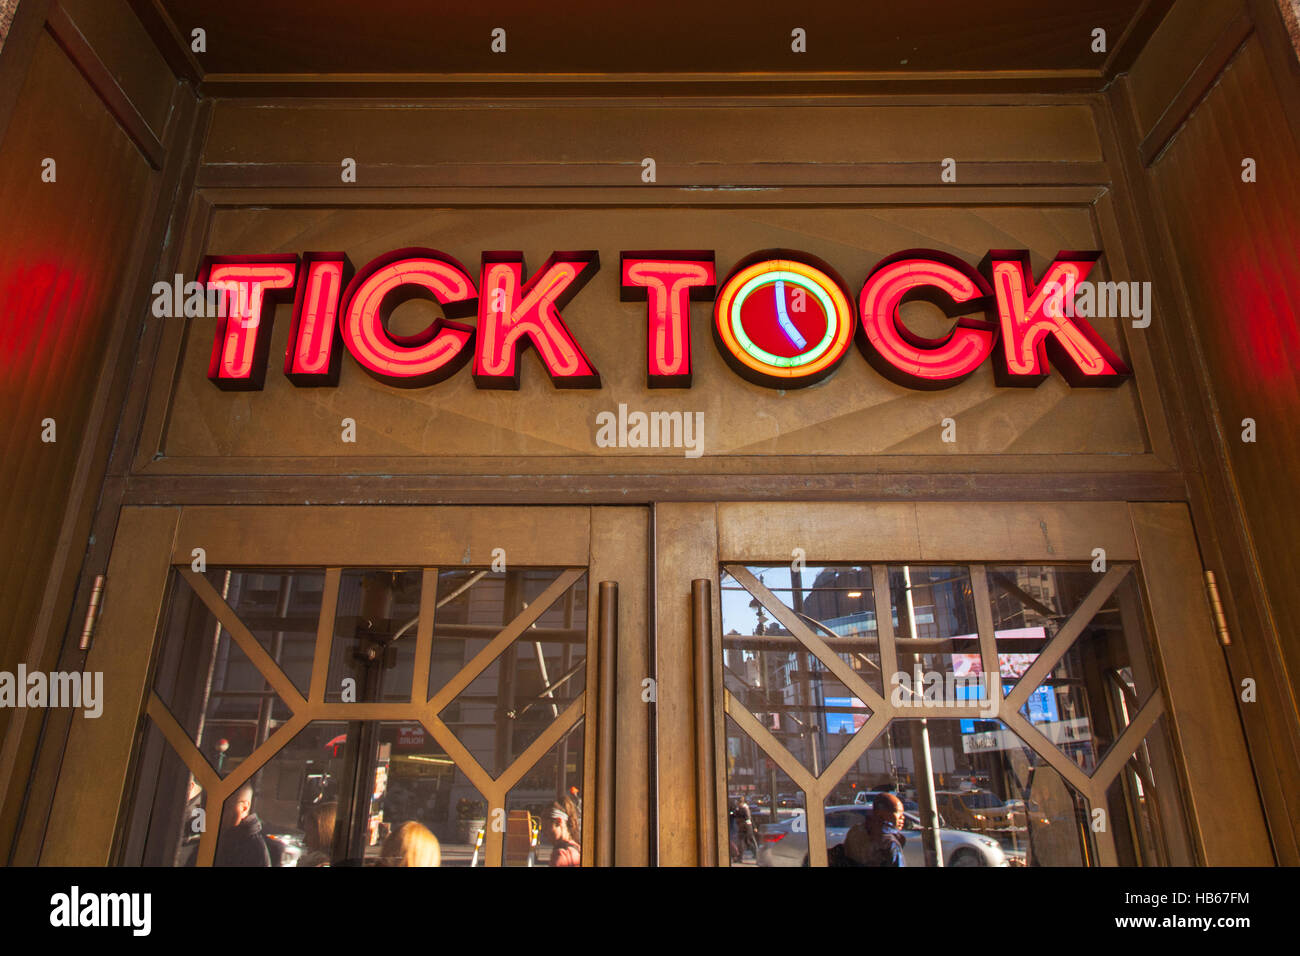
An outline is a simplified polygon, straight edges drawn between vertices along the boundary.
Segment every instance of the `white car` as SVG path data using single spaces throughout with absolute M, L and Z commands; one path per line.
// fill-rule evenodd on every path
M 758 834 L 759 847 L 758 866 L 802 866 L 807 864 L 808 848 L 806 827 L 801 817 L 761 827 Z M 951 867 L 978 866 L 1008 866 L 1013 864 L 996 840 L 979 834 L 947 829 L 939 829 L 940 841 L 945 865 Z M 850 828 L 866 819 L 873 809 L 863 805 L 828 806 L 825 811 L 826 843 L 828 849 L 843 843 Z M 903 853 L 906 867 L 925 867 L 925 859 L 918 819 L 914 814 L 905 813 L 905 841 Z

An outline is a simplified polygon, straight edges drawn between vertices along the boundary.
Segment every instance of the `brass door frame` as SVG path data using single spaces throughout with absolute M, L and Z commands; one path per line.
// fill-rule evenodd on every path
M 740 706 L 729 710 L 722 678 L 719 573 L 724 566 L 791 562 L 793 548 L 802 547 L 808 564 L 845 562 L 958 564 L 1091 562 L 1102 547 L 1111 570 L 1093 596 L 1098 601 L 1138 564 L 1160 690 L 1134 719 L 1122 743 L 1135 745 L 1162 712 L 1167 718 L 1191 846 L 1170 840 L 1174 861 L 1215 865 L 1270 865 L 1272 855 L 1231 683 L 1204 590 L 1199 552 L 1186 506 L 1180 503 L 1079 502 L 725 503 L 661 505 L 656 509 L 659 699 L 661 860 L 682 865 L 728 860 L 727 836 L 715 808 L 726 805 L 725 720 L 728 713 L 753 736 L 764 731 Z M 1118 747 L 1088 776 L 1064 760 L 1056 769 L 1084 793 L 1095 798 L 1127 757 Z M 816 781 L 807 800 L 810 853 L 818 853 L 821 808 Z M 892 709 L 868 688 L 859 688 L 872 708 L 871 738 L 887 723 Z M 711 697 L 712 726 L 702 728 L 689 703 L 698 687 Z M 977 601 L 983 653 L 996 655 L 987 605 Z M 792 615 L 781 623 L 810 648 L 822 643 Z M 809 773 L 796 762 L 781 769 L 807 789 Z M 927 714 L 913 706 L 907 716 L 955 716 L 953 707 Z M 697 644 L 702 621 L 708 621 L 708 654 Z M 1105 839 L 1097 841 L 1100 862 L 1114 860 Z M 1014 727 L 1024 720 L 1003 706 L 1000 717 Z M 1221 826 L 1223 807 L 1233 807 L 1233 827 Z M 864 737 L 845 748 L 856 755 L 871 741 Z M 843 752 L 825 776 L 846 760 Z M 694 589 L 695 602 L 681 600 Z
M 516 780 L 567 731 L 585 717 L 583 777 L 588 798 L 583 818 L 584 865 L 644 861 L 648 835 L 625 837 L 615 827 L 619 807 L 644 809 L 648 800 L 648 781 L 614 755 L 635 758 L 645 752 L 647 723 L 626 712 L 624 688 L 608 686 L 615 660 L 644 660 L 645 539 L 648 517 L 644 509 L 605 507 L 127 507 L 122 509 L 106 582 L 102 615 L 85 669 L 104 672 L 104 713 L 92 721 L 79 712 L 73 720 L 42 848 L 42 865 L 104 865 L 111 864 L 129 808 L 134 758 L 144 715 L 155 721 L 217 806 L 311 720 L 419 719 L 493 807 L 500 807 Z M 342 568 L 376 566 L 423 568 L 427 590 L 439 567 L 490 566 L 494 549 L 505 548 L 509 566 L 565 566 L 566 572 L 427 703 L 427 668 L 416 667 L 411 703 L 325 703 L 325 670 Z M 209 767 L 151 689 L 151 670 L 173 569 L 183 576 L 294 713 L 239 769 L 222 779 Z M 437 715 L 448 700 L 509 643 L 585 570 L 588 580 L 587 689 L 496 779 L 483 770 Z M 195 548 L 202 548 L 211 567 L 322 567 L 326 575 L 310 691 L 302 696 L 203 576 L 191 570 Z M 417 660 L 428 655 L 433 629 L 433 601 L 423 601 L 416 633 Z M 489 827 L 484 839 L 487 865 L 499 864 L 502 835 Z M 199 863 L 212 861 L 216 838 L 209 832 L 200 844 Z

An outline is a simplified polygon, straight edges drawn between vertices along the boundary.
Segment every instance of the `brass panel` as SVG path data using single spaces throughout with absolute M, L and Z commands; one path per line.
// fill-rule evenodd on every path
M 698 864 L 697 802 L 696 791 L 695 682 L 693 678 L 692 622 L 689 581 L 699 578 L 714 579 L 718 573 L 717 552 L 717 523 L 714 504 L 708 503 L 659 504 L 655 507 L 656 601 L 657 758 L 658 774 L 659 865 L 687 866 Z
M 718 470 L 720 458 L 753 458 L 755 467 L 811 473 L 915 469 L 921 458 L 927 470 L 1112 470 L 1152 466 L 1137 387 L 1132 380 L 1115 389 L 1072 389 L 1056 372 L 1035 389 L 998 388 L 989 364 L 956 388 L 933 392 L 908 390 L 883 378 L 853 349 L 834 376 L 815 388 L 779 392 L 746 382 L 729 369 L 712 343 L 708 303 L 693 306 L 694 386 L 686 391 L 645 386 L 645 305 L 619 301 L 618 251 L 629 248 L 714 248 L 723 274 L 745 254 L 777 246 L 804 250 L 831 262 L 855 291 L 880 257 L 926 244 L 977 263 L 991 247 L 1026 246 L 1040 264 L 1065 248 L 1098 248 L 1099 238 L 1089 204 L 868 207 L 614 208 L 551 207 L 543 215 L 529 208 L 246 208 L 216 207 L 206 250 L 213 253 L 344 249 L 359 267 L 377 254 L 405 245 L 439 246 L 475 272 L 482 250 L 521 248 L 534 268 L 555 248 L 596 248 L 605 265 L 563 311 L 565 320 L 601 374 L 602 389 L 556 390 L 533 355 L 522 355 L 519 390 L 478 390 L 467 370 L 426 389 L 399 389 L 376 382 L 346 357 L 337 388 L 298 389 L 280 372 L 289 329 L 289 306 L 282 306 L 270 331 L 270 365 L 263 391 L 223 392 L 206 379 L 216 319 L 193 319 L 175 364 L 167 346 L 160 350 L 153 403 L 170 403 L 169 417 L 151 409 L 150 421 L 162 428 L 161 461 L 150 463 L 154 448 L 140 448 L 144 470 L 210 473 L 411 473 L 548 471 L 591 473 Z M 597 413 L 617 411 L 621 402 L 634 411 L 703 414 L 702 458 L 686 458 L 684 449 L 597 447 Z M 1097 319 L 1094 324 L 1107 341 L 1124 350 L 1118 319 Z M 427 322 L 437 310 L 416 302 L 405 306 L 413 322 Z M 339 422 L 346 416 L 356 421 L 357 442 L 343 444 Z M 957 422 L 957 443 L 941 441 L 941 422 L 950 416 Z M 164 333 L 178 341 L 183 325 L 175 321 Z M 936 321 L 920 303 L 917 322 Z M 487 203 L 497 191 L 484 190 L 477 202 Z
M 863 560 L 866 555 L 888 555 L 890 559 L 918 561 L 921 557 L 918 539 L 917 504 L 897 502 L 863 504 L 840 502 L 813 504 L 795 502 L 783 503 L 723 503 L 718 504 L 718 549 L 721 560 L 732 562 L 790 562 L 795 556 L 792 549 L 802 548 L 809 560 L 830 562 Z
M 40 861 L 44 865 L 107 865 L 131 760 L 136 726 L 146 702 L 149 670 L 168 580 L 170 550 L 180 513 L 176 508 L 124 508 L 120 517 L 112 560 L 109 566 L 100 623 L 84 669 L 89 672 L 102 671 L 105 690 L 101 717 L 90 720 L 78 711 L 73 719 L 63 763 L 64 770 L 56 790 Z
M 1035 562 L 1092 561 L 1094 548 L 1104 548 L 1107 562 L 1132 561 L 1138 556 L 1124 503 L 1092 502 L 1085 503 L 1007 502 L 973 504 L 936 502 L 916 505 L 921 561 L 967 560 Z
M 677 167 L 708 177 L 715 166 L 750 165 L 757 156 L 771 163 L 826 164 L 829 132 L 836 162 L 931 163 L 936 181 L 939 158 L 953 156 L 972 163 L 1001 161 L 1098 162 L 1103 158 L 1091 110 L 1083 105 L 922 106 L 905 109 L 887 106 L 810 106 L 789 102 L 757 109 L 701 105 L 686 109 L 641 101 L 613 101 L 596 109 L 581 100 L 570 106 L 456 105 L 342 106 L 326 109 L 287 102 L 274 106 L 218 99 L 203 157 L 204 164 L 328 164 L 337 180 L 338 157 L 357 155 L 359 185 L 365 180 L 366 165 L 422 165 L 463 164 L 487 168 L 554 164 L 572 168 L 622 166 L 627 181 L 639 181 L 641 157 L 653 156 L 659 169 Z M 455 130 L 455 136 L 429 135 L 436 129 Z
M 1133 328 L 1131 321 L 1119 323 L 1117 330 L 1124 340 L 1126 355 L 1139 396 L 1139 402 L 1151 453 L 1166 467 L 1174 471 L 1178 466 L 1168 415 L 1161 397 L 1154 353 L 1165 349 L 1162 334 L 1177 314 L 1174 303 L 1166 299 L 1155 282 L 1148 303 L 1150 326 L 1144 329 Z M 1105 255 L 1094 271 L 1099 281 L 1135 282 L 1152 280 L 1151 273 L 1146 265 L 1146 253 L 1131 229 L 1121 224 L 1121 216 L 1131 212 L 1113 190 L 1108 190 L 1093 203 L 1094 214 Z M 1058 497 L 1068 500 L 1073 496 L 1064 492 Z M 1133 500 L 1131 495 L 1116 495 L 1127 500 Z
M 381 564 L 387 566 L 490 565 L 494 548 L 506 548 L 506 560 L 512 565 L 586 566 L 589 549 L 589 511 L 583 508 L 539 508 L 515 507 L 455 508 L 373 507 L 361 506 L 311 510 L 291 507 L 187 508 L 183 510 L 172 557 L 174 563 L 190 565 L 193 548 L 204 547 L 208 566 L 305 564 L 339 566 Z
M 650 704 L 642 700 L 642 681 L 652 673 L 649 651 L 647 591 L 648 569 L 649 510 L 642 508 L 600 507 L 591 510 L 591 551 L 589 581 L 618 581 L 617 660 L 618 666 L 615 686 L 601 685 L 602 692 L 611 691 L 614 697 L 616 740 L 614 819 L 622 822 L 615 830 L 614 863 L 624 866 L 645 866 L 649 860 L 651 835 L 648 816 L 652 797 L 650 786 L 649 722 Z
M 1177 747 L 1186 775 L 1183 790 L 1191 829 L 1201 849 L 1202 861 L 1209 865 L 1272 865 L 1273 858 L 1235 701 L 1235 690 L 1214 632 L 1211 612 L 1201 582 L 1201 564 L 1188 512 L 1184 504 L 1140 503 L 1131 505 L 1133 527 L 1141 555 L 1150 616 L 1154 625 L 1153 639 L 1164 671 L 1163 689 Z M 1231 808 L 1232 827 L 1224 826 L 1225 808 Z
M 1037 561 L 1041 562 L 1093 560 L 1092 549 L 1105 548 L 1108 562 L 1136 559 L 1136 551 L 1125 504 L 1102 502 L 1073 503 L 1019 502 L 830 503 L 721 503 L 718 507 L 720 553 L 725 561 L 791 561 L 793 548 L 802 547 L 811 561 Z

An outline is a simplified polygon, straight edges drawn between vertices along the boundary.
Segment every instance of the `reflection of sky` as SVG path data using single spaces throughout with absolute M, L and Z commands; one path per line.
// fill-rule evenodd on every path
M 733 631 L 743 635 L 753 635 L 758 622 L 757 609 L 749 606 L 754 597 L 729 575 L 724 573 L 722 577 L 721 603 L 722 631 L 724 635 Z M 770 589 L 791 588 L 791 574 L 789 566 L 779 566 L 774 568 L 766 568 L 755 575 Z M 778 599 L 790 600 L 790 593 L 777 593 Z M 764 611 L 769 628 L 773 620 L 771 613 Z M 805 585 L 811 580 L 805 577 Z
M 742 635 L 754 635 L 758 622 L 758 609 L 749 605 L 755 598 L 725 572 L 722 577 L 721 606 L 723 635 L 733 631 Z M 862 612 L 821 620 L 820 622 L 842 637 L 855 636 L 875 632 L 876 626 L 872 591 L 868 588 L 862 588 Z M 793 607 L 792 572 L 788 565 L 760 568 L 750 565 L 749 570 L 788 607 Z M 806 603 L 822 589 L 814 590 L 812 585 L 823 571 L 849 571 L 862 569 L 861 564 L 835 566 L 805 566 L 801 574 L 803 596 Z M 917 607 L 916 620 L 918 624 L 934 624 L 934 610 Z M 769 610 L 764 611 L 766 628 L 771 631 L 774 625 L 784 632 L 786 628 L 777 621 Z M 841 587 L 832 590 L 842 593 L 851 589 Z M 894 627 L 898 626 L 897 611 L 893 616 Z

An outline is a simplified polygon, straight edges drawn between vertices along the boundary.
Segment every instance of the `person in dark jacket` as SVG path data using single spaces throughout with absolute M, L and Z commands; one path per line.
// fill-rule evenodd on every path
M 904 806 L 900 799 L 891 793 L 882 793 L 877 795 L 873 803 L 873 811 L 863 822 L 850 829 L 842 846 L 842 865 L 861 866 L 904 867 L 905 863 L 903 853 L 906 838 L 902 831 L 904 820 Z
M 218 841 L 214 866 L 270 867 L 272 863 L 260 820 L 252 811 L 254 789 L 251 784 L 245 784 L 232 797 L 227 804 Z

